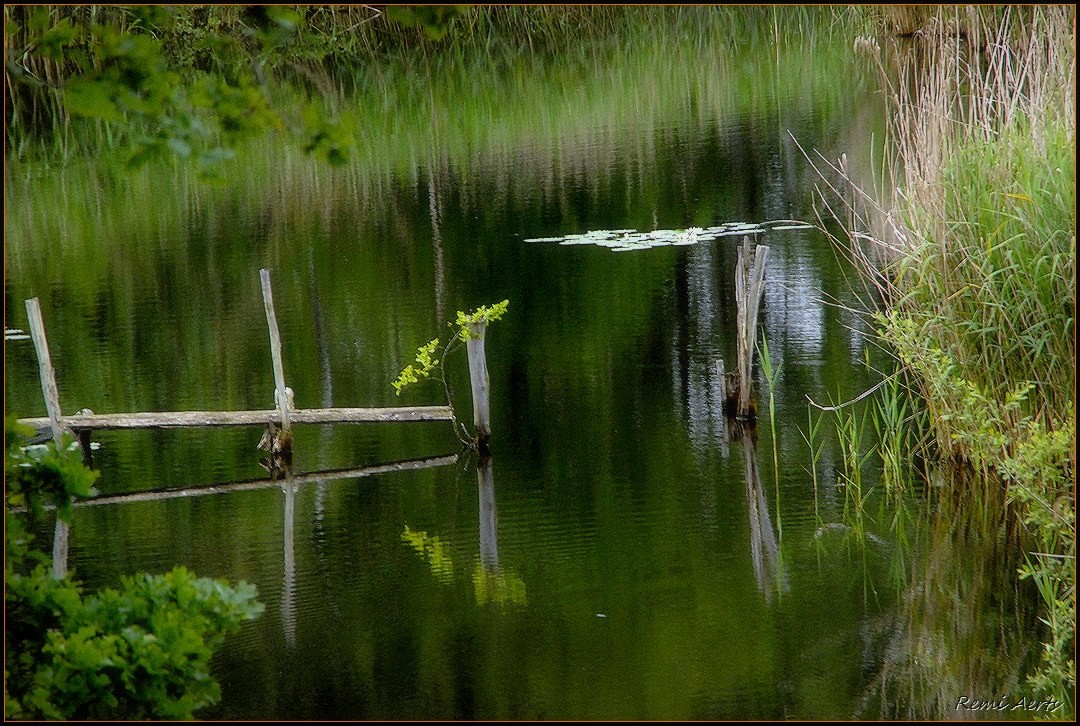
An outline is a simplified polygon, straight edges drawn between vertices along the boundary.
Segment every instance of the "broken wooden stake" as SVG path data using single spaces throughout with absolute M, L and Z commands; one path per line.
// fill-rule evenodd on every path
M 751 251 L 749 236 L 745 236 L 739 252 L 736 269 L 737 343 L 738 399 L 737 418 L 752 419 L 755 414 L 751 396 L 752 380 L 752 370 L 759 305 L 763 294 L 765 269 L 769 253 L 769 246 L 757 244 L 752 265 L 750 261 Z
M 486 321 L 475 323 L 468 323 L 469 338 L 466 342 L 472 394 L 475 435 L 475 442 L 481 454 L 486 454 L 488 450 L 488 442 L 491 434 L 489 389 L 490 383 L 485 354 Z

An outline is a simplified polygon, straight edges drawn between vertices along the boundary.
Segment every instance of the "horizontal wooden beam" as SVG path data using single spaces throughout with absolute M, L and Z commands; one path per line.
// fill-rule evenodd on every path
M 236 426 L 259 426 L 271 421 L 280 426 L 282 422 L 280 410 L 261 410 L 257 411 L 204 411 L 101 414 L 64 416 L 60 418 L 61 425 L 74 430 L 99 430 Z M 289 411 L 290 422 L 315 424 L 429 421 L 450 421 L 453 417 L 451 409 L 446 406 L 423 406 L 419 407 L 297 409 Z M 19 423 L 41 430 L 51 426 L 49 417 L 18 419 Z

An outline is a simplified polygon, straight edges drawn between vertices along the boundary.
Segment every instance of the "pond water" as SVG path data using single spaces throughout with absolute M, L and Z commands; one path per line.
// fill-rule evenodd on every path
M 219 186 L 163 166 L 127 172 L 106 164 L 74 163 L 61 170 L 9 164 L 5 292 L 8 327 L 26 328 L 23 299 L 40 296 L 64 411 L 242 410 L 271 408 L 274 386 L 258 270 L 270 268 L 287 378 L 300 408 L 442 404 L 437 383 L 410 386 L 398 398 L 390 384 L 422 343 L 447 331 L 456 312 L 508 298 L 508 314 L 488 329 L 494 457 L 483 464 L 468 454 L 424 468 L 308 478 L 293 486 L 78 509 L 72 529 L 70 565 L 89 587 L 115 585 L 122 574 L 183 564 L 202 575 L 253 582 L 267 611 L 230 639 L 213 662 L 223 699 L 203 717 L 259 719 L 701 719 L 846 718 L 872 710 L 913 554 L 875 503 L 863 537 L 851 537 L 836 445 L 827 441 L 815 467 L 805 440 L 809 397 L 820 403 L 851 399 L 876 382 L 881 359 L 852 306 L 851 272 L 820 232 L 779 220 L 814 220 L 815 177 L 801 151 L 868 167 L 884 113 L 845 37 L 753 34 L 723 47 L 708 42 L 708 23 L 536 60 L 430 61 L 419 71 L 389 66 L 360 76 L 353 104 L 363 129 L 355 163 L 333 170 L 291 148 L 257 142 L 244 149 Z M 640 245 L 624 255 L 605 245 L 526 241 L 612 230 L 670 230 L 669 243 L 690 228 L 731 230 L 754 224 L 754 240 L 771 246 L 760 325 L 775 366 L 775 440 L 769 425 L 767 381 L 757 367 L 762 420 L 755 439 L 729 438 L 721 415 L 715 360 L 735 361 L 734 271 L 740 235 L 707 235 L 691 244 Z M 261 478 L 258 428 L 94 433 L 102 494 Z M 460 453 L 448 423 L 297 426 L 293 468 L 303 474 Z M 9 341 L 5 350 L 7 412 L 45 415 L 30 342 Z M 463 356 L 447 361 L 455 407 L 469 419 L 468 373 Z

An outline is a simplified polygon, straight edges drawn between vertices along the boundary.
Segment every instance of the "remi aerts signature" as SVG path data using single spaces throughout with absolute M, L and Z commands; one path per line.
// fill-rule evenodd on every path
M 1053 699 L 1039 700 L 1024 698 L 1017 700 L 1012 700 L 1001 698 L 994 700 L 987 700 L 971 698 L 967 696 L 960 696 L 957 701 L 956 710 L 977 711 L 996 711 L 1000 712 L 1020 710 L 1034 712 L 1051 713 L 1062 707 L 1063 703 Z

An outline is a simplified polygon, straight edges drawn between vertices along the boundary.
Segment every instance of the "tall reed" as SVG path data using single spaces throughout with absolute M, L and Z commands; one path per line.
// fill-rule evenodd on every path
M 758 350 L 763 372 L 769 385 L 769 417 L 773 456 L 773 463 L 778 533 L 782 541 L 783 530 L 780 506 L 778 452 L 779 445 L 776 434 L 775 413 L 775 394 L 776 382 L 779 377 L 783 362 L 778 362 L 774 369 L 767 342 L 763 332 Z
M 824 445 L 820 438 L 820 429 L 823 418 L 820 412 L 815 418 L 812 407 L 807 406 L 807 429 L 800 432 L 810 452 L 810 471 L 813 485 L 815 522 L 820 527 L 821 521 L 819 503 L 819 486 L 817 469 Z

